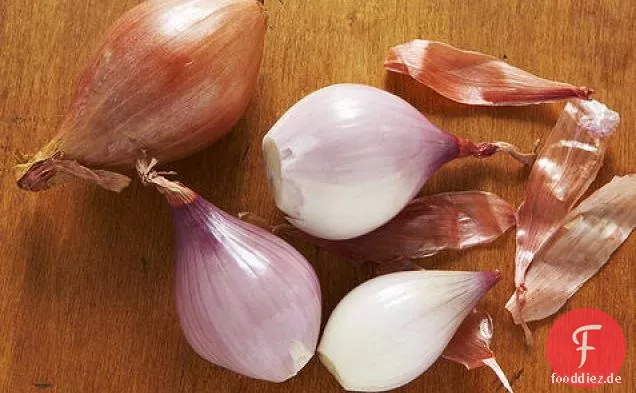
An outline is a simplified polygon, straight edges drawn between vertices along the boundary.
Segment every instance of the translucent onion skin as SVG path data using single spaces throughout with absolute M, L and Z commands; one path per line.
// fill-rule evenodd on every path
M 108 32 L 95 57 L 80 79 L 73 103 L 55 138 L 27 163 L 19 167 L 17 173 L 19 187 L 33 191 L 44 190 L 68 176 L 80 177 L 117 192 L 129 183 L 128 177 L 96 168 L 118 169 L 133 167 L 143 152 L 164 162 L 182 158 L 202 149 L 231 130 L 243 114 L 254 92 L 262 55 L 266 25 L 265 12 L 257 0 L 151 0 L 143 3 L 123 15 Z
M 319 335 L 321 318 L 321 290 L 316 274 L 306 259 L 287 243 L 267 231 L 229 215 L 208 202 L 180 183 L 169 181 L 153 170 L 157 160 L 140 160 L 136 167 L 144 184 L 155 186 L 167 199 L 172 208 L 176 235 L 176 297 L 177 311 L 184 335 L 194 350 L 208 361 L 248 377 L 274 382 L 282 382 L 296 375 L 314 355 Z
M 525 275 L 523 302 L 518 302 L 514 293 L 506 305 L 517 324 L 544 319 L 558 312 L 570 298 L 608 262 L 611 256 L 628 238 L 636 226 L 636 173 L 620 177 L 616 177 L 595 192 L 569 213 L 558 229 L 537 252 Z
M 355 84 L 337 84 L 320 89 L 299 101 L 282 116 L 263 139 L 263 152 L 276 206 L 286 214 L 288 221 L 310 235 L 329 240 L 351 239 L 365 234 L 385 224 L 401 211 L 436 171 L 449 160 L 464 156 L 487 157 L 502 149 L 500 144 L 494 143 L 475 144 L 438 129 L 415 108 L 399 97 L 374 87 Z
M 472 105 L 497 106 L 520 106 L 558 101 L 573 98 L 589 99 L 593 92 L 590 88 L 574 86 L 570 84 L 543 79 L 513 66 L 495 57 L 477 52 L 462 50 L 440 42 L 421 40 L 414 40 L 390 49 L 384 66 L 387 70 L 408 75 L 447 98 L 457 102 Z
M 382 263 L 393 263 L 407 259 L 426 258 L 448 249 L 460 250 L 493 242 L 515 224 L 515 213 L 512 206 L 494 194 L 481 191 L 466 191 L 432 195 L 414 199 L 401 212 L 385 225 L 365 235 L 347 240 L 327 240 L 308 235 L 290 224 L 280 224 L 271 229 L 274 233 L 285 238 L 299 239 L 319 246 L 341 257 L 354 261 Z
M 457 331 L 452 339 L 443 352 L 442 357 L 446 359 L 463 365 L 469 370 L 485 366 L 490 367 L 494 372 L 506 390 L 511 393 L 513 392 L 510 383 L 495 358 L 495 354 L 490 348 L 494 330 L 492 318 L 488 313 L 474 309 L 464 321 Z
M 619 114 L 598 101 L 573 100 L 567 103 L 552 131 L 546 139 L 529 176 L 524 199 L 518 211 L 517 240 L 515 282 L 516 288 L 521 288 L 524 282 L 524 276 L 536 253 L 550 236 L 558 230 L 562 221 L 587 190 L 596 177 L 603 163 L 610 136 L 614 133 L 620 122 Z

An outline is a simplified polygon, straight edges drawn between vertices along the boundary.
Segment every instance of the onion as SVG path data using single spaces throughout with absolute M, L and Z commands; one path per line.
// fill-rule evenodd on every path
M 410 271 L 383 275 L 362 284 L 346 295 L 333 312 L 328 321 L 318 349 L 321 360 L 343 387 L 349 391 L 377 392 L 397 388 L 413 380 L 425 371 L 439 358 L 459 327 L 483 295 L 498 281 L 500 276 L 498 272 L 455 272 L 433 271 Z
M 120 174 L 95 168 L 119 169 L 134 166 L 144 152 L 164 162 L 181 158 L 203 148 L 227 133 L 243 114 L 254 91 L 263 48 L 266 20 L 263 8 L 256 0 L 149 0 L 132 9 L 118 20 L 110 30 L 93 60 L 81 77 L 73 103 L 56 136 L 28 163 L 17 167 L 18 186 L 31 191 L 43 190 L 69 177 L 78 177 L 98 184 L 108 189 L 119 191 L 129 183 L 130 179 Z
M 176 300 L 178 314 L 185 337 L 196 352 L 208 361 L 249 377 L 275 382 L 281 382 L 295 375 L 313 356 L 317 344 L 321 318 L 321 294 L 318 280 L 312 267 L 303 256 L 283 240 L 260 228 L 244 222 L 223 212 L 181 184 L 169 181 L 151 171 L 156 162 L 140 162 L 139 169 L 145 182 L 156 186 L 166 197 L 172 208 L 176 234 Z
M 297 103 L 276 123 L 263 139 L 263 153 L 276 205 L 285 213 L 289 222 L 311 235 L 330 240 L 348 239 L 363 235 L 385 224 L 401 211 L 418 192 L 429 178 L 445 163 L 456 158 L 469 155 L 481 158 L 503 150 L 525 163 L 530 162 L 530 156 L 519 154 L 511 145 L 499 142 L 476 144 L 442 131 L 437 128 L 412 106 L 397 96 L 372 87 L 354 84 L 337 84 L 314 92 Z

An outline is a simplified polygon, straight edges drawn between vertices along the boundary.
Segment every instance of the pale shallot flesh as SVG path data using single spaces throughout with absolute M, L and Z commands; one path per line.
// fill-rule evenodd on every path
M 523 303 L 517 302 L 514 294 L 506 305 L 512 314 L 516 323 L 520 324 L 545 318 L 557 312 L 571 296 L 606 264 L 611 256 L 629 236 L 636 225 L 636 173 L 621 177 L 616 177 L 609 183 L 599 189 L 568 214 L 557 230 L 536 254 L 525 275 Z
M 377 392 L 393 389 L 404 385 L 421 375 L 440 357 L 462 323 L 482 297 L 500 278 L 499 272 L 464 272 L 419 270 L 393 273 L 379 276 L 355 288 L 341 300 L 329 318 L 318 348 L 320 359 L 345 390 L 352 391 Z
M 352 261 L 386 263 L 432 256 L 444 250 L 460 250 L 493 242 L 515 224 L 515 213 L 511 205 L 492 193 L 477 191 L 467 191 L 437 194 L 414 199 L 393 219 L 381 227 L 365 235 L 347 240 L 326 240 L 312 236 L 289 224 L 281 224 L 272 229 L 274 233 L 285 238 L 298 239 L 321 247 L 336 255 Z
M 506 143 L 475 143 L 440 130 L 415 108 L 399 97 L 374 87 L 355 84 L 339 84 L 323 88 L 303 98 L 285 113 L 264 137 L 262 147 L 271 188 L 276 205 L 284 212 L 289 222 L 306 233 L 319 238 L 331 240 L 351 239 L 373 231 L 393 219 L 417 194 L 429 178 L 442 166 L 453 159 L 469 156 L 480 158 L 504 151 L 525 164 L 532 163 L 533 154 L 521 154 L 512 146 Z
M 492 319 L 488 313 L 474 309 L 466 318 L 455 334 L 452 339 L 443 352 L 442 357 L 446 359 L 463 365 L 469 370 L 484 366 L 488 366 L 492 369 L 507 391 L 512 393 L 512 388 L 505 374 L 495 359 L 495 355 L 490 346 L 493 336 L 493 323 Z
M 282 382 L 296 375 L 314 355 L 319 335 L 321 316 L 321 294 L 318 279 L 312 267 L 303 256 L 287 243 L 265 230 L 242 221 L 222 211 L 180 183 L 170 181 L 153 170 L 156 160 L 139 162 L 138 169 L 144 182 L 154 186 L 165 196 L 171 207 L 176 237 L 176 302 L 178 315 L 184 335 L 194 350 L 208 361 L 248 377 L 274 382 Z
M 54 138 L 27 163 L 17 167 L 18 185 L 25 190 L 36 191 L 44 190 L 69 178 L 80 178 L 118 192 L 129 184 L 130 178 L 117 172 L 129 170 L 144 153 L 157 158 L 163 162 L 182 158 L 202 149 L 231 130 L 243 114 L 254 92 L 263 49 L 266 20 L 262 5 L 257 0 L 150 0 L 140 4 L 121 17 L 108 32 L 92 61 L 80 79 L 72 105 Z
M 540 248 L 561 226 L 562 222 L 593 181 L 602 165 L 609 137 L 615 130 L 619 122 L 619 115 L 598 101 L 573 100 L 567 103 L 559 119 L 545 142 L 532 168 L 526 188 L 525 198 L 518 211 L 515 280 L 517 302 L 523 304 L 526 290 L 525 277 L 526 271 Z
M 590 99 L 593 89 L 543 79 L 513 66 L 497 58 L 477 52 L 462 50 L 440 42 L 424 40 L 413 40 L 390 49 L 384 66 L 389 71 L 406 74 L 445 97 L 456 102 L 473 105 L 496 106 L 518 106 L 556 101 L 574 98 Z

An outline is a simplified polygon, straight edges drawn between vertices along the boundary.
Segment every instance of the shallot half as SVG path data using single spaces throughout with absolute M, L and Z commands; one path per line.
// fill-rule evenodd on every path
M 18 166 L 17 177 L 20 188 L 33 191 L 43 190 L 70 177 L 82 178 L 116 192 L 127 186 L 130 180 L 127 176 L 110 171 L 134 167 L 137 160 L 145 153 L 164 162 L 181 158 L 202 149 L 228 132 L 243 114 L 253 94 L 262 55 L 266 22 L 263 8 L 257 0 L 149 0 L 132 9 L 119 19 L 110 30 L 79 82 L 73 103 L 56 136 L 26 164 Z
M 438 129 L 410 104 L 395 95 L 373 87 L 355 84 L 339 84 L 323 88 L 305 97 L 288 110 L 264 137 L 262 146 L 271 187 L 276 204 L 286 215 L 289 222 L 313 236 L 331 240 L 349 239 L 363 235 L 385 224 L 399 213 L 419 191 L 428 179 L 445 163 L 458 157 L 471 156 L 479 158 L 490 156 L 499 151 L 505 151 L 526 164 L 532 161 L 532 155 L 521 154 L 510 144 L 500 142 L 476 144 Z
M 498 272 L 464 272 L 426 271 L 422 270 L 393 273 L 377 277 L 359 286 L 346 295 L 330 316 L 317 351 L 323 363 L 346 390 L 371 392 L 384 391 L 399 387 L 413 380 L 428 369 L 441 355 L 462 323 L 484 294 L 498 281 L 500 276 Z
M 138 168 L 144 182 L 155 186 L 167 199 L 171 206 L 176 233 L 176 300 L 178 314 L 184 335 L 194 350 L 208 361 L 249 377 L 280 383 L 295 375 L 314 355 L 319 333 L 321 317 L 321 294 L 318 280 L 312 267 L 303 256 L 281 239 L 260 228 L 244 222 L 222 211 L 179 183 L 170 181 L 151 170 L 157 161 L 140 161 Z

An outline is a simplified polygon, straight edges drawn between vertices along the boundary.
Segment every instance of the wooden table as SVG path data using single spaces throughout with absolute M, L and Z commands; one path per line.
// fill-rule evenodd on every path
M 119 196 L 78 182 L 40 194 L 21 192 L 15 185 L 11 168 L 23 153 L 33 153 L 54 134 L 69 104 L 75 81 L 102 34 L 115 19 L 140 0 L 0 0 L 0 144 L 3 173 L 0 215 L 0 392 L 110 393 L 339 392 L 339 386 L 315 358 L 295 379 L 280 385 L 254 381 L 213 366 L 195 355 L 180 334 L 173 301 L 172 231 L 168 206 L 157 193 L 135 184 Z M 244 119 L 232 134 L 205 151 L 172 166 L 187 184 L 230 213 L 248 210 L 274 221 L 279 219 L 268 191 L 259 147 L 261 138 L 280 115 L 297 100 L 316 89 L 335 82 L 358 82 L 386 88 L 406 98 L 440 127 L 475 140 L 504 140 L 529 148 L 554 125 L 562 104 L 512 109 L 475 108 L 454 104 L 402 77 L 386 74 L 381 65 L 388 47 L 415 38 L 433 39 L 507 58 L 509 62 L 542 76 L 596 88 L 596 97 L 622 114 L 622 126 L 613 138 L 606 163 L 592 189 L 610 180 L 614 174 L 624 174 L 636 170 L 636 138 L 629 138 L 636 123 L 635 63 L 634 52 L 636 3 L 624 0 L 583 1 L 550 0 L 532 1 L 467 1 L 369 0 L 266 1 L 270 21 L 264 60 L 257 93 Z M 504 278 L 482 302 L 496 323 L 494 347 L 517 392 L 577 392 L 574 387 L 550 385 L 544 342 L 555 317 L 531 325 L 538 343 L 525 351 L 521 333 L 502 306 L 512 290 L 514 237 L 511 231 L 490 247 L 458 253 L 446 253 L 422 262 L 422 266 L 446 269 L 501 269 Z M 597 307 L 612 315 L 622 325 L 628 342 L 628 356 L 621 372 L 625 384 L 598 388 L 597 392 L 635 392 L 634 275 L 629 265 L 636 256 L 636 239 L 631 238 L 614 256 L 609 264 L 567 303 L 566 309 Z M 423 193 L 471 189 L 490 190 L 518 205 L 528 172 L 504 156 L 482 161 L 468 159 L 448 165 L 424 188 Z M 487 368 L 468 372 L 456 364 L 440 361 L 425 374 L 398 392 L 496 392 L 500 387 Z M 370 267 L 356 267 L 311 247 L 298 245 L 315 266 L 322 283 L 325 317 L 348 291 L 371 276 Z

